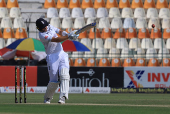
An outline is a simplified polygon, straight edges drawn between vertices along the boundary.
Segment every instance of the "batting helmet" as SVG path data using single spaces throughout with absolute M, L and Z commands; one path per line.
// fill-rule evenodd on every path
M 40 18 L 36 20 L 36 25 L 37 29 L 41 31 L 41 30 L 47 26 L 48 26 L 48 22 L 42 18 Z

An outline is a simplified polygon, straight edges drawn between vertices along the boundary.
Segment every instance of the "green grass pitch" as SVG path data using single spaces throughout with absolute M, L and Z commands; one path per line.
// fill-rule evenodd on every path
M 136 93 L 137 94 L 132 93 L 128 93 L 102 94 L 69 94 L 69 100 L 66 101 L 66 104 L 62 105 L 57 104 L 59 94 L 54 94 L 54 98 L 51 102 L 51 104 L 43 104 L 43 98 L 44 94 L 27 94 L 27 103 L 19 103 L 15 104 L 14 101 L 14 94 L 10 93 L 11 94 L 0 93 L 0 114 L 168 114 L 170 111 L 170 94 L 148 94 L 140 93 L 142 94 Z M 19 98 L 19 93 L 18 95 L 18 100 Z

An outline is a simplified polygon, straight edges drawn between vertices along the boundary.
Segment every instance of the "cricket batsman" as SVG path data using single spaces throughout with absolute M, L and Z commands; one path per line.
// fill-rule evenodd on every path
M 43 44 L 45 48 L 47 56 L 46 58 L 49 75 L 50 80 L 49 81 L 46 92 L 44 96 L 44 103 L 50 104 L 50 102 L 53 98 L 55 91 L 58 87 L 59 84 L 60 84 L 60 93 L 59 99 L 58 103 L 63 104 L 65 104 L 65 100 L 68 99 L 69 83 L 70 78 L 69 71 L 69 63 L 68 54 L 63 51 L 63 48 L 60 42 L 64 41 L 68 39 L 71 40 L 75 40 L 80 36 L 75 34 L 76 30 L 71 32 L 72 33 L 68 33 L 52 26 L 53 25 L 48 24 L 48 22 L 42 18 L 40 18 L 36 20 L 36 26 L 39 31 L 39 36 L 40 40 Z M 59 82 L 58 79 L 58 74 L 60 77 L 60 83 Z M 57 35 L 57 34 L 61 35 L 59 38 Z

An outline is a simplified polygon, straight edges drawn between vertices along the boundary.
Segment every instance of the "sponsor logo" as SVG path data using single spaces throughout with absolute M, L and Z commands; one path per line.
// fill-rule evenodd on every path
M 170 75 L 170 73 L 148 73 L 148 82 L 163 82 L 161 81 L 165 82 L 168 82 Z
M 89 92 L 88 93 L 91 91 L 87 88 L 85 92 Z
M 45 39 L 49 38 L 47 37 L 49 36 L 45 36 Z
M 110 93 L 110 87 L 87 87 L 89 88 L 84 88 L 83 91 L 85 93 Z
M 31 87 L 30 92 L 33 92 L 34 94 L 34 89 L 32 88 Z
M 133 88 L 137 87 L 135 88 L 143 87 L 143 85 L 138 82 L 142 80 L 140 80 L 145 71 L 143 70 L 139 70 L 135 73 L 131 70 L 126 70 L 126 72 L 131 80 L 127 87 L 128 88 Z
M 107 78 L 105 78 L 105 73 L 102 73 L 102 75 L 101 79 L 97 78 L 91 78 L 95 73 L 96 72 L 92 69 L 89 69 L 89 71 L 77 71 L 77 74 L 83 77 L 81 78 L 70 78 L 70 86 L 72 87 L 73 84 L 75 88 L 76 87 L 92 87 L 92 86 L 94 83 L 99 84 L 95 86 L 100 87 L 109 87 L 109 79 Z M 88 74 L 90 78 L 86 78 L 85 76 L 82 76 L 82 74 Z
M 59 88 L 57 92 L 60 92 L 60 88 Z
M 94 69 L 89 69 L 89 71 L 77 71 L 77 74 L 89 74 L 89 76 L 94 76 L 92 75 L 96 73 L 92 70 Z
M 9 88 L 10 87 L 4 87 L 4 92 L 8 92 Z

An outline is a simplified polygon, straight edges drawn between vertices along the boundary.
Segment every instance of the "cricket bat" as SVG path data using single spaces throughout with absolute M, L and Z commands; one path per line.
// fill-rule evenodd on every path
M 96 26 L 96 23 L 92 23 L 90 24 L 89 24 L 85 26 L 80 29 L 77 30 L 79 31 L 76 31 L 75 35 L 76 33 L 76 35 L 88 30 Z

